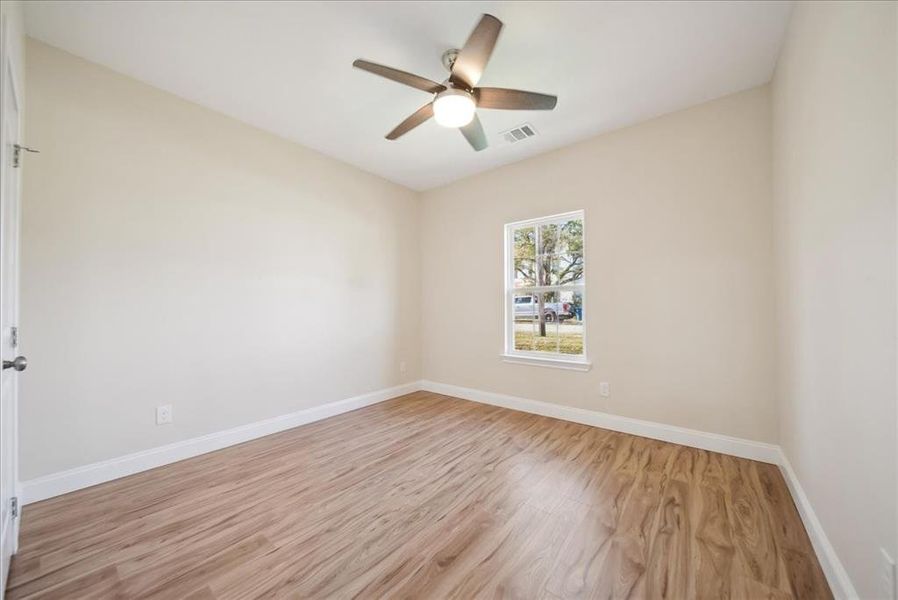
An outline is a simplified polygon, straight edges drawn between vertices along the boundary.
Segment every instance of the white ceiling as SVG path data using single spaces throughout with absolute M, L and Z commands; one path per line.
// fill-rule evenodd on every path
M 26 3 L 26 30 L 35 38 L 414 189 L 423 190 L 543 152 L 607 131 L 767 82 L 772 75 L 791 8 L 791 2 L 308 2 L 182 2 L 33 1 Z M 497 16 L 506 24 L 480 85 L 515 88 L 555 94 L 560 98 L 555 111 L 479 111 L 491 147 L 476 154 L 458 132 L 429 121 L 396 142 L 385 141 L 383 135 L 431 98 L 427 94 L 350 67 L 354 58 L 364 58 L 441 81 L 446 77 L 439 58 L 446 48 L 461 46 L 483 12 Z M 527 121 L 534 125 L 540 136 L 510 146 L 498 133 Z

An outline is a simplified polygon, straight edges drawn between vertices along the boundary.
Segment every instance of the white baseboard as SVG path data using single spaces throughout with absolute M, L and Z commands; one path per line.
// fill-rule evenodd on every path
M 373 392 L 187 440 L 87 465 L 22 482 L 19 497 L 23 505 L 53 497 L 224 448 L 370 405 L 422 389 L 459 398 L 661 440 L 780 465 L 781 452 L 778 446 L 594 411 L 483 391 L 430 381 L 419 381 Z
M 186 459 L 354 410 L 419 390 L 420 382 L 413 382 L 310 408 L 226 430 L 107 460 L 21 482 L 20 500 L 23 505 L 39 501 Z
M 584 409 L 506 395 L 424 380 L 421 384 L 421 389 L 473 401 L 626 433 L 773 464 L 778 464 L 781 455 L 779 446 L 772 444 L 706 432 Z
M 796 505 L 815 552 L 834 596 L 839 600 L 853 600 L 859 597 L 844 567 L 827 537 L 822 526 L 789 461 L 784 452 L 780 449 L 779 465 L 791 494 Z

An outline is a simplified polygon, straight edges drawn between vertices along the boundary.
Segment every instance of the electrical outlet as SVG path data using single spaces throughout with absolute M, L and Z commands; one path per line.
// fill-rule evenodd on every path
M 882 589 L 887 598 L 891 600 L 898 600 L 898 573 L 896 573 L 896 563 L 884 548 L 880 548 L 882 569 Z
M 405 373 L 407 370 L 407 366 L 406 361 L 400 361 L 399 364 L 399 369 L 400 373 Z
M 165 424 L 169 424 L 173 422 L 172 405 L 164 405 L 156 407 L 156 424 L 159 425 Z
M 600 396 L 605 397 L 610 397 L 610 384 L 607 382 L 601 382 L 599 385 L 599 392 Z

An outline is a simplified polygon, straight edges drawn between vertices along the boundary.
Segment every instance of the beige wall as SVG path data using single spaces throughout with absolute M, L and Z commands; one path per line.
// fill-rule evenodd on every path
M 896 556 L 896 272 L 896 3 L 797 3 L 772 85 L 775 219 L 780 343 L 779 397 L 781 442 L 830 540 L 862 598 L 886 597 L 880 585 L 883 565 L 878 554 L 881 546 Z
M 42 150 L 26 169 L 22 248 L 22 349 L 31 363 L 21 382 L 21 477 L 27 479 L 418 379 L 418 199 L 413 192 L 32 40 L 27 47 L 28 143 Z M 155 426 L 155 406 L 173 403 L 175 424 Z M 408 362 L 408 372 L 399 374 L 399 360 Z
M 421 207 L 423 375 L 426 379 L 774 443 L 777 435 L 773 383 L 773 314 L 771 235 L 769 108 L 768 89 L 764 86 L 669 115 L 424 193 Z M 503 225 L 507 222 L 585 208 L 588 348 L 593 370 L 583 373 L 503 363 L 499 356 L 503 346 Z M 611 397 L 602 399 L 598 393 L 600 380 L 611 382 Z

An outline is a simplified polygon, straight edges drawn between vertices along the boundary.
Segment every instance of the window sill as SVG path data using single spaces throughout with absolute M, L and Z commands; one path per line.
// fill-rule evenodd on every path
M 567 360 L 544 357 L 527 356 L 512 354 L 501 354 L 502 361 L 508 363 L 553 368 L 585 372 L 590 370 L 592 363 L 587 361 Z

